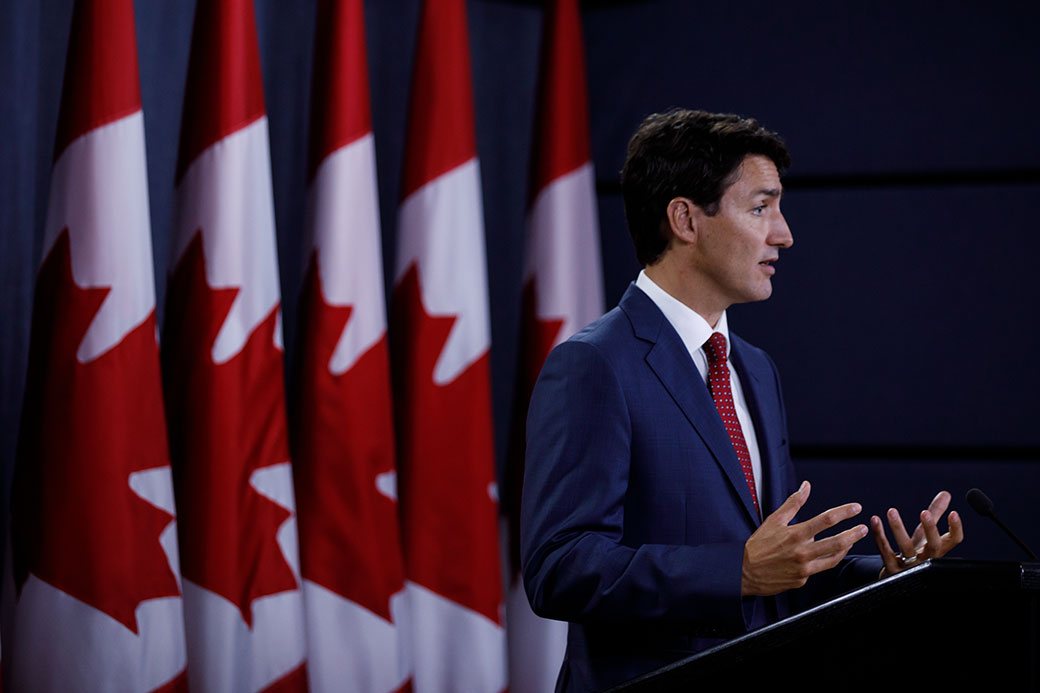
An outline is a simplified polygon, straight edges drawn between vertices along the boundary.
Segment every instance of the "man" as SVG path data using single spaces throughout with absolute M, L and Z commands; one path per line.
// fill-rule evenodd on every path
M 557 690 L 600 690 L 786 616 L 799 607 L 947 552 L 963 538 L 960 517 L 950 512 L 948 534 L 940 536 L 936 524 L 950 502 L 943 491 L 921 515 L 921 524 L 910 537 L 894 509 L 887 516 L 900 553 L 890 548 L 880 518 L 870 518 L 881 557 L 845 557 L 852 545 L 869 532 L 862 523 L 818 541 L 815 535 L 861 512 L 856 502 L 836 507 L 802 523 L 793 519 L 810 494 L 808 481 L 797 486 L 789 451 L 785 413 L 777 371 L 770 358 L 729 331 L 725 311 L 731 304 L 768 299 L 779 251 L 791 247 L 793 238 L 780 209 L 780 173 L 790 162 L 784 141 L 749 118 L 677 109 L 647 118 L 630 142 L 621 180 L 627 221 L 643 270 L 615 309 L 551 352 L 531 398 L 522 518 L 522 561 L 526 588 L 535 612 L 543 616 L 572 622 Z

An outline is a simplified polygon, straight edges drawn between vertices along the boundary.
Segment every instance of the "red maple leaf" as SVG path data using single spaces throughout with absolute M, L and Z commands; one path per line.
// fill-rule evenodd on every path
M 139 497 L 129 486 L 130 473 L 168 466 L 154 312 L 110 349 L 87 363 L 78 362 L 75 352 L 111 288 L 78 286 L 73 280 L 68 228 L 62 230 L 40 269 L 36 285 L 29 364 L 12 497 L 12 540 L 14 577 L 19 592 L 30 574 L 98 609 L 137 633 L 136 608 L 143 600 L 180 595 L 177 583 L 158 538 L 173 518 L 170 514 Z
M 504 490 L 502 509 L 508 518 L 510 534 L 510 566 L 514 573 L 513 579 L 518 579 L 520 567 L 519 525 L 526 446 L 526 421 L 530 400 L 538 375 L 557 339 L 564 323 L 563 319 L 540 319 L 536 312 L 538 295 L 535 280 L 531 279 L 526 284 L 523 291 L 520 341 L 510 436 L 510 443 L 507 454 Z
M 385 335 L 362 355 L 350 369 L 337 376 L 329 371 L 329 362 L 352 312 L 352 306 L 330 305 L 323 295 L 315 258 L 311 259 L 300 300 L 300 332 L 294 378 L 292 441 L 303 576 L 391 621 L 389 598 L 404 585 L 396 502 L 377 491 L 376 476 L 395 470 L 388 350 Z
M 255 598 L 297 588 L 296 580 L 275 539 L 278 528 L 290 515 L 289 511 L 258 493 L 249 483 L 253 471 L 289 460 L 285 420 L 283 371 L 280 351 L 274 346 L 277 306 L 253 331 L 239 353 L 223 364 L 213 363 L 211 348 L 238 292 L 237 288 L 211 288 L 206 281 L 201 231 L 191 241 L 169 282 L 162 357 L 181 550 L 181 575 L 237 605 L 247 626 L 252 624 L 251 603 Z
M 394 291 L 391 335 L 395 364 L 394 395 L 398 404 L 396 417 L 399 451 L 399 494 L 401 502 L 406 575 L 415 582 L 498 623 L 501 596 L 496 503 L 488 494 L 494 475 L 489 365 L 486 352 L 451 382 L 442 386 L 433 382 L 434 367 L 456 318 L 429 316 L 422 305 L 417 267 L 411 266 Z

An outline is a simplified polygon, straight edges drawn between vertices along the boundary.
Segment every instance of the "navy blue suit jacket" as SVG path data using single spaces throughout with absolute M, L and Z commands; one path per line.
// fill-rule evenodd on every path
M 523 576 L 532 608 L 542 616 L 570 622 L 567 651 L 557 690 L 600 690 L 788 615 L 793 607 L 788 593 L 774 598 L 745 598 L 740 595 L 744 544 L 759 523 L 741 467 L 706 386 L 674 328 L 647 295 L 632 284 L 616 308 L 552 351 L 541 371 L 530 405 L 521 535 Z M 762 462 L 760 497 L 764 516 L 775 510 L 796 487 L 779 378 L 770 357 L 731 333 L 730 359 L 738 373 L 757 436 Z M 834 579 L 851 587 L 877 575 L 881 563 L 869 559 L 857 569 L 849 559 Z

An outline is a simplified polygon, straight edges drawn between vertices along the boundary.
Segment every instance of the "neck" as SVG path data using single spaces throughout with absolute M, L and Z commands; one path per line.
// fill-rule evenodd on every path
M 687 270 L 677 263 L 670 262 L 667 255 L 655 264 L 646 266 L 644 270 L 649 278 L 663 290 L 701 316 L 714 330 L 722 314 L 728 306 L 715 303 L 708 298 L 711 294 L 700 275 L 695 272 Z

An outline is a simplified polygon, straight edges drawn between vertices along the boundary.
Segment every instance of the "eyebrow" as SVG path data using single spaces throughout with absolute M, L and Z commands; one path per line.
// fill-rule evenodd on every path
M 782 189 L 772 188 L 767 189 L 760 189 L 754 192 L 754 196 L 763 195 L 776 198 L 780 197 L 782 193 Z

